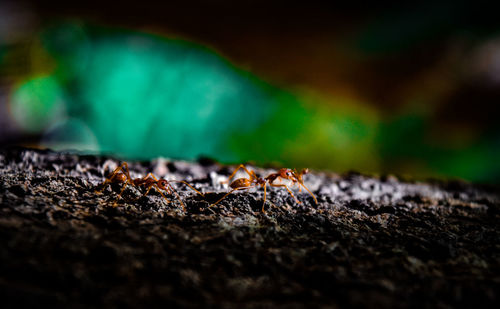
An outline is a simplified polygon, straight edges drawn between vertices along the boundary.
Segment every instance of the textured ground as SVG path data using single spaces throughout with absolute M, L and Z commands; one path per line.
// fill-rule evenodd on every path
M 318 196 L 318 206 L 307 193 L 296 193 L 302 204 L 297 205 L 284 189 L 270 189 L 265 214 L 260 211 L 263 194 L 262 190 L 240 192 L 232 195 L 215 207 L 206 208 L 228 191 L 220 182 L 230 175 L 234 167 L 218 165 L 206 160 L 195 163 L 162 160 L 130 163 L 132 177 L 139 177 L 151 172 L 169 179 L 186 180 L 207 194 L 205 199 L 181 185 L 175 185 L 187 207 L 186 213 L 173 195 L 166 196 L 173 201 L 168 205 L 156 191 L 142 198 L 142 191 L 130 186 L 118 201 L 119 185 L 112 185 L 100 195 L 94 192 L 119 161 L 107 158 L 18 149 L 2 149 L 0 153 L 0 297 L 3 307 L 37 306 L 66 307 L 158 307 L 168 305 L 179 307 L 255 308 L 260 307 L 440 307 L 498 307 L 500 287 L 500 195 L 497 190 L 459 182 L 406 182 L 391 176 L 375 178 L 352 173 L 345 175 L 314 173 L 305 176 L 306 185 Z M 264 176 L 273 170 L 255 169 L 259 175 Z

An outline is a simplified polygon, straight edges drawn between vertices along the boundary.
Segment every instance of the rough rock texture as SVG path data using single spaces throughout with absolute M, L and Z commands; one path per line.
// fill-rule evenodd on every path
M 306 183 L 318 198 L 318 206 L 306 192 L 296 193 L 302 204 L 297 204 L 284 189 L 270 188 L 265 213 L 261 212 L 263 189 L 243 191 L 231 195 L 217 206 L 206 208 L 220 197 L 228 190 L 221 183 L 235 169 L 205 160 L 196 163 L 162 160 L 129 163 L 132 177 L 140 177 L 149 172 L 171 179 L 186 180 L 207 194 L 205 199 L 183 185 L 174 184 L 187 207 L 186 213 L 174 195 L 166 195 L 172 202 L 168 203 L 154 190 L 144 197 L 141 190 L 131 186 L 126 188 L 121 199 L 117 199 L 121 185 L 108 186 L 101 195 L 94 192 L 120 161 L 102 157 L 18 149 L 2 149 L 0 155 L 0 307 L 40 306 L 63 307 L 200 307 L 234 308 L 275 307 L 342 307 L 351 306 L 374 307 L 498 307 L 500 287 L 500 194 L 494 189 L 458 182 L 407 182 L 392 176 L 375 178 L 352 173 L 343 176 L 317 172 L 305 176 Z M 259 175 L 265 176 L 273 170 L 255 169 Z

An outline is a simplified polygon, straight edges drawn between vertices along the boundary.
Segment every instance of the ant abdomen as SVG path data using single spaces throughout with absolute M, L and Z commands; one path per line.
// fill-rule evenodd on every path
M 234 189 L 244 187 L 248 187 L 252 185 L 251 180 L 244 178 L 241 178 L 237 179 L 230 184 L 230 187 Z

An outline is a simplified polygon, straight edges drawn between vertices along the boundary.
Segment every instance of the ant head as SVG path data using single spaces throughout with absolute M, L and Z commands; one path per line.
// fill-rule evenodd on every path
M 159 188 L 160 187 L 162 189 L 166 189 L 168 185 L 169 184 L 167 180 L 163 179 L 159 179 L 161 180 L 158 180 L 157 184 Z

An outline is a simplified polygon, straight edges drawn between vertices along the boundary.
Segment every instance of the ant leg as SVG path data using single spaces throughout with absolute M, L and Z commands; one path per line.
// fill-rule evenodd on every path
M 157 190 L 166 201 L 168 203 L 172 202 L 171 201 L 167 199 L 163 193 L 161 188 L 157 184 L 159 180 L 151 173 L 150 173 L 142 179 L 146 180 L 149 176 L 150 177 L 155 180 L 156 183 L 151 184 L 148 189 L 144 195 L 146 195 L 151 189 L 153 186 Z M 167 182 L 168 188 L 167 186 L 166 190 L 169 194 L 171 190 L 175 195 L 180 202 L 185 212 L 186 208 L 180 197 L 173 187 L 171 186 L 169 182 Z
M 157 188 L 156 189 L 160 194 L 167 202 L 167 203 L 171 203 L 170 202 L 165 196 L 162 192 L 158 185 L 157 186 L 158 179 L 153 175 L 155 174 L 150 173 L 143 178 L 144 180 L 148 178 L 148 177 L 152 177 L 155 181 L 157 183 L 153 183 L 149 185 L 147 191 L 142 195 L 144 196 L 148 194 L 153 187 Z
M 146 180 L 150 178 L 155 179 L 153 180 L 158 181 L 154 175 L 155 174 L 149 173 L 147 175 L 141 178 L 137 178 L 140 179 L 140 180 L 144 182 L 142 183 L 140 184 L 144 184 L 145 179 Z
M 113 177 L 122 169 L 123 164 L 122 164 L 116 168 L 115 169 L 103 183 L 101 184 L 102 188 L 101 190 L 96 190 L 96 193 L 101 193 L 105 189 L 107 184 L 112 182 Z M 122 171 L 123 173 L 123 170 Z
M 128 163 L 124 162 L 119 166 L 118 166 L 102 184 L 102 189 L 94 191 L 97 193 L 102 193 L 106 187 L 106 185 L 113 182 L 113 177 L 121 171 L 125 175 L 127 179 L 126 183 L 128 183 L 134 186 L 134 184 L 131 179 L 128 167 Z
M 122 166 L 122 171 L 124 171 L 127 177 L 127 179 L 131 181 L 132 179 L 130 175 L 129 168 L 128 169 L 128 164 L 125 162 L 123 162 L 121 166 Z
M 256 177 L 255 172 L 251 171 L 250 171 L 242 164 L 240 164 L 237 169 L 235 169 L 233 173 L 228 177 L 228 181 L 235 176 L 235 175 L 240 169 L 244 169 L 246 173 L 250 176 L 251 179 L 255 179 Z
M 148 173 L 147 175 L 141 178 L 140 179 L 136 179 L 136 182 L 138 182 L 138 180 L 140 180 L 139 186 L 143 186 L 147 188 L 146 192 L 145 193 L 144 192 L 142 196 L 146 196 L 150 191 L 153 187 L 155 183 L 149 183 L 145 181 L 151 177 L 153 180 L 158 181 L 152 173 Z
M 169 201 L 161 191 L 161 189 L 156 185 L 158 184 L 152 183 L 154 184 L 150 184 L 147 188 L 147 191 L 142 195 L 145 196 L 150 192 L 150 191 L 154 186 L 156 189 L 165 200 L 168 203 L 170 203 L 170 199 Z
M 276 187 L 284 187 L 299 205 L 300 204 L 302 203 L 297 199 L 289 188 L 284 184 L 276 184 L 270 183 L 271 186 Z
M 153 184 L 150 184 L 147 188 L 146 192 L 145 193 L 144 192 L 142 196 L 145 196 L 149 193 L 153 186 Z
M 183 181 L 171 180 L 170 182 L 182 183 L 186 185 L 197 193 L 203 197 L 204 197 L 206 196 L 191 185 L 185 181 Z
M 183 206 L 183 211 L 186 212 L 186 208 L 185 205 L 181 199 L 181 198 L 174 188 L 170 185 L 170 184 L 169 182 L 168 185 L 172 191 L 174 193 L 181 204 L 182 208 Z
M 267 185 L 265 182 L 264 187 L 264 198 L 262 206 L 262 211 L 264 214 L 265 210 L 264 210 L 266 199 L 266 191 Z
M 314 195 L 304 184 L 300 183 L 299 185 L 299 189 L 301 186 L 304 187 L 305 191 L 306 189 L 308 193 L 312 196 L 315 201 L 316 204 L 318 204 L 316 197 Z
M 166 201 L 168 203 L 172 202 L 171 201 L 167 199 L 163 193 L 162 192 L 158 185 L 155 183 L 153 184 L 152 185 L 153 188 L 153 185 L 160 194 Z M 148 191 L 149 193 L 149 190 Z
M 122 194 L 126 188 L 126 182 L 123 186 L 123 187 L 114 203 L 113 202 L 113 207 L 116 207 L 117 206 L 117 202 L 121 197 Z
M 123 187 L 118 196 L 117 199 L 121 198 L 121 196 L 126 188 L 126 184 L 127 186 L 126 182 L 123 186 Z
M 136 186 L 131 177 L 129 172 L 128 165 L 126 162 L 123 162 L 120 166 L 122 170 L 126 176 L 127 179 L 119 195 L 118 194 L 118 198 L 120 198 L 126 187 L 127 183 L 134 187 Z
M 120 171 L 126 176 L 126 180 L 117 198 L 113 204 L 114 207 L 116 207 L 118 199 L 120 199 L 122 195 L 128 184 L 135 186 L 135 185 L 130 176 L 130 175 L 127 162 L 123 162 L 120 166 L 117 167 L 105 181 L 102 185 L 104 187 L 100 190 L 96 190 L 96 193 L 102 193 L 102 192 L 106 187 L 106 185 L 113 182 L 113 180 L 112 180 Z
M 295 179 L 292 180 L 293 184 L 297 183 L 299 184 L 298 189 L 299 189 L 299 193 L 301 193 L 302 187 L 300 185 L 302 182 L 302 177 L 304 173 L 304 170 L 302 170 L 300 174 L 299 174 L 295 168 L 294 168 L 292 172 L 292 175 L 293 173 Z
M 207 207 L 211 207 L 216 205 L 224 199 L 229 195 L 235 191 L 240 190 L 247 189 L 255 187 L 256 186 L 252 186 L 250 187 L 244 187 L 236 188 L 232 190 L 226 194 L 220 199 L 216 202 L 212 204 L 209 206 Z
M 154 176 L 150 172 L 149 174 L 141 178 L 137 178 L 133 180 L 133 186 L 138 187 L 144 187 L 148 190 L 146 192 L 142 194 L 143 195 L 135 200 L 137 200 L 141 198 L 142 197 L 147 195 L 151 189 L 153 185 L 153 183 L 148 183 L 147 180 L 148 180 L 150 176 Z
M 114 208 L 115 206 L 116 208 L 117 202 L 121 197 L 127 186 L 127 183 L 133 186 L 135 186 L 135 185 L 132 181 L 131 183 L 131 179 L 127 178 L 127 180 L 123 186 L 117 198 L 113 204 Z

